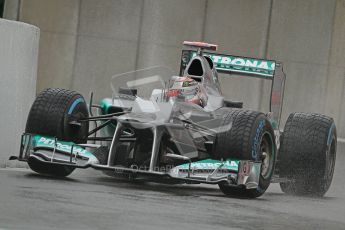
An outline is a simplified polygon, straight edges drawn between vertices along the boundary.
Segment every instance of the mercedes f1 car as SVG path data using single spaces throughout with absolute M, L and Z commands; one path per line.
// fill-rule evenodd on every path
M 288 118 L 283 131 L 279 131 L 281 116 L 285 78 L 282 63 L 275 61 L 218 54 L 216 45 L 197 42 L 183 42 L 187 48 L 182 51 L 181 66 L 179 76 L 174 76 L 168 68 L 156 67 L 116 75 L 112 78 L 111 87 L 114 93 L 95 105 L 91 95 L 89 106 L 85 101 L 84 97 L 76 92 L 63 89 L 46 89 L 38 95 L 31 108 L 27 121 L 25 132 L 22 136 L 19 156 L 11 156 L 12 160 L 26 161 L 33 171 L 57 177 L 68 176 L 76 168 L 93 168 L 99 170 L 110 176 L 166 183 L 196 183 L 217 184 L 223 193 L 230 196 L 255 198 L 263 195 L 271 182 L 278 182 L 285 194 L 323 196 L 330 186 L 334 170 L 337 140 L 335 124 L 332 118 L 314 113 L 292 113 Z M 218 72 L 227 75 L 238 75 L 263 79 L 271 82 L 270 111 L 266 113 L 243 109 L 243 103 L 227 100 L 223 97 L 218 77 Z

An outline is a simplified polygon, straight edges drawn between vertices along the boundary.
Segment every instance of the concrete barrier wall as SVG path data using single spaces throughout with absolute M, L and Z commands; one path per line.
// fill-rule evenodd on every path
M 220 52 L 233 54 L 276 59 L 284 62 L 287 79 L 283 115 L 284 121 L 290 112 L 299 111 L 323 113 L 335 117 L 339 136 L 345 137 L 345 87 L 344 83 L 345 69 L 345 29 L 344 25 L 345 0 L 232 0 L 162 0 L 22 0 L 20 20 L 37 25 L 42 29 L 39 71 L 38 91 L 48 87 L 62 87 L 75 89 L 87 96 L 92 89 L 99 98 L 109 95 L 110 89 L 108 82 L 113 74 L 155 65 L 166 65 L 177 71 L 179 66 L 179 58 L 182 40 L 203 40 L 220 44 Z M 230 78 L 223 76 L 221 80 L 226 97 L 243 100 L 248 108 L 266 110 L 268 99 L 269 86 L 266 82 Z
M 285 120 L 290 112 L 296 111 L 307 112 L 330 113 L 325 109 L 328 90 L 327 91 L 328 80 L 332 78 L 328 75 L 329 61 L 331 49 L 334 12 L 336 0 L 330 0 L 326 1 L 322 0 L 304 1 L 292 0 L 290 1 L 274 1 L 272 9 L 271 29 L 268 44 L 268 58 L 283 60 L 285 71 L 287 76 L 284 106 L 283 113 L 283 120 Z
M 20 135 L 24 131 L 27 115 L 36 93 L 37 62 L 38 56 L 39 30 L 37 27 L 24 23 L 0 19 L 0 95 L 0 103 L 1 107 L 0 120 L 0 166 L 3 165 L 10 155 L 19 154 Z

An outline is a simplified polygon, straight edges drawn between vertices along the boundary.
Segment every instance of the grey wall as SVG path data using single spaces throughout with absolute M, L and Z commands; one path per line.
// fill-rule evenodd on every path
M 26 119 L 31 105 L 35 97 L 36 89 L 37 64 L 39 36 L 39 30 L 37 27 L 23 23 L 0 19 L 0 89 L 0 103 L 1 107 L 0 120 L 0 168 L 5 163 L 9 156 L 19 154 L 20 137 L 25 127 Z
M 232 54 L 283 60 L 287 78 L 283 117 L 284 121 L 290 112 L 301 111 L 324 113 L 335 117 L 339 135 L 345 138 L 345 104 L 344 100 L 345 52 L 345 0 L 339 0 L 187 0 L 76 0 L 21 0 L 19 19 L 36 25 L 42 29 L 40 48 L 39 68 L 37 90 L 49 87 L 59 87 L 70 88 L 81 91 L 86 97 L 92 89 L 99 98 L 109 95 L 110 89 L 108 82 L 113 74 L 154 65 L 166 65 L 178 71 L 182 40 L 203 40 L 219 44 L 220 52 Z M 237 78 L 221 78 L 226 97 L 243 100 L 249 108 L 266 110 L 268 98 L 269 86 L 266 82 Z

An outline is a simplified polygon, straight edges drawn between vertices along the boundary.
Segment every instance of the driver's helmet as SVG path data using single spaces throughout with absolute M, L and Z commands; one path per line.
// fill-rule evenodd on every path
M 167 96 L 172 99 L 175 100 L 183 101 L 193 103 L 203 107 L 205 106 L 205 96 L 204 96 L 200 86 L 197 81 L 188 76 L 184 76 L 182 77 L 175 77 L 173 83 L 169 89 L 168 88 Z

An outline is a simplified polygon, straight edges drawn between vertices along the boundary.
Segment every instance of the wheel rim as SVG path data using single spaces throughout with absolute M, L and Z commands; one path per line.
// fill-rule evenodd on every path
M 263 136 L 261 140 L 260 149 L 260 153 L 262 157 L 261 172 L 261 176 L 265 178 L 271 177 L 270 176 L 273 169 L 274 153 L 274 147 L 272 137 L 270 133 L 266 132 Z

